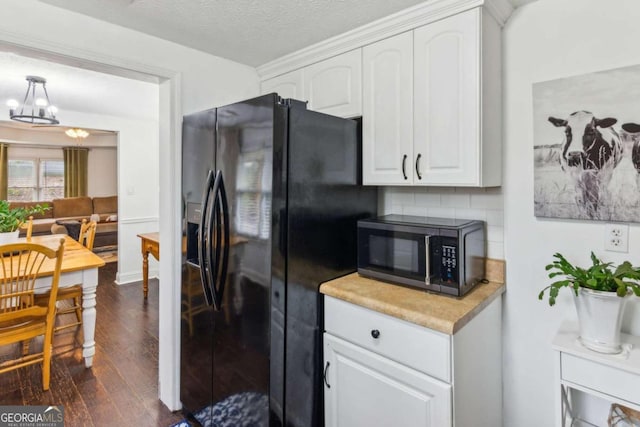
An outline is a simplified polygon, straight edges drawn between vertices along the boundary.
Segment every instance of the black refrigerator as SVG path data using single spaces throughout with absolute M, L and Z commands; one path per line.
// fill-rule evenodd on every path
M 184 411 L 194 424 L 217 426 L 291 426 L 310 427 L 323 425 L 322 353 L 323 307 L 319 287 L 322 282 L 356 271 L 356 223 L 358 219 L 375 216 L 377 211 L 377 188 L 361 186 L 361 143 L 358 121 L 340 118 L 307 110 L 305 103 L 269 94 L 242 102 L 185 116 L 183 122 L 182 174 L 183 220 L 186 248 L 183 258 L 181 364 L 181 399 Z

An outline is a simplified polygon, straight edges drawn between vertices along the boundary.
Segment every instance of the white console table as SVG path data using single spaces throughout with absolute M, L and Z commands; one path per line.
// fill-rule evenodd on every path
M 565 321 L 561 326 L 552 343 L 553 350 L 557 351 L 555 369 L 556 373 L 557 393 L 556 400 L 558 407 L 556 414 L 556 426 L 571 426 L 578 418 L 572 407 L 572 390 L 578 390 L 636 410 L 640 410 L 640 337 L 622 334 L 621 339 L 625 348 L 623 353 L 615 355 L 602 354 L 585 348 L 578 340 L 578 326 L 576 322 Z

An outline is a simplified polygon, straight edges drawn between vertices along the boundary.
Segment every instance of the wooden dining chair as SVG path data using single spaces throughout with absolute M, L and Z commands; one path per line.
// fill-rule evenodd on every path
M 91 221 L 87 223 L 84 219 L 81 227 L 79 236 L 78 241 L 90 250 L 94 250 L 93 249 L 97 225 L 97 221 Z
M 20 228 L 26 230 L 26 240 L 29 241 L 31 240 L 33 228 L 33 216 L 29 216 L 27 221 L 20 225 Z
M 54 332 L 58 332 L 62 330 L 82 325 L 82 285 L 74 285 L 59 289 L 57 297 L 57 301 L 71 301 L 71 306 L 58 307 L 57 316 L 75 313 L 76 321 L 69 323 L 59 325 L 54 327 Z M 83 219 L 78 240 L 82 244 L 90 250 L 92 250 L 95 237 L 96 225 L 96 221 L 87 222 L 86 219 Z M 39 299 L 37 303 L 43 304 L 44 300 Z
M 64 245 L 64 239 L 61 239 L 57 251 L 39 244 L 29 243 L 15 243 L 0 246 L 0 345 L 22 343 L 21 357 L 0 363 L 0 374 L 33 364 L 42 363 L 42 384 L 45 391 L 49 389 L 53 329 L 56 312 L 56 303 Z M 43 266 L 54 262 L 54 271 L 51 280 L 48 303 L 43 306 L 35 304 L 34 284 Z M 29 354 L 29 340 L 44 335 L 43 347 L 41 352 Z

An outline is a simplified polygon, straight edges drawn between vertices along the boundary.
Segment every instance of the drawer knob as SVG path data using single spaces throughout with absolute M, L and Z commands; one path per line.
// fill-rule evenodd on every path
M 371 336 L 375 339 L 379 338 L 380 334 L 380 331 L 376 329 L 372 329 L 374 330 L 371 330 Z

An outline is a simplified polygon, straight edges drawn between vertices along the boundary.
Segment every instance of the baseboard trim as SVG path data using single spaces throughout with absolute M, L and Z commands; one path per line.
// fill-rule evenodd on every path
M 123 273 L 117 272 L 115 282 L 118 285 L 123 285 L 132 283 L 137 282 L 142 282 L 142 272 L 135 272 Z M 149 279 L 159 279 L 159 269 L 150 269 L 149 274 Z

